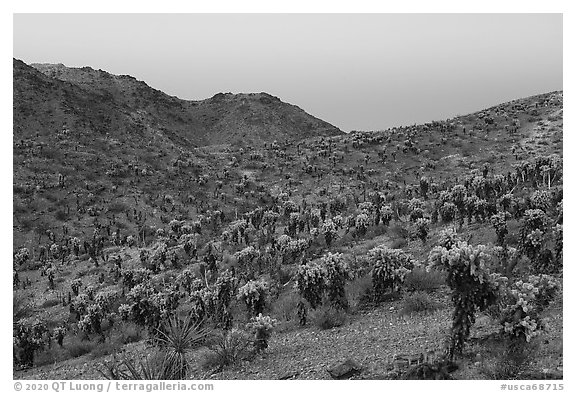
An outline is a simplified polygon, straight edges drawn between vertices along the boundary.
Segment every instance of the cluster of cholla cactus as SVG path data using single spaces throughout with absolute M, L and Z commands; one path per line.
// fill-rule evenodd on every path
M 368 251 L 367 259 L 371 267 L 371 273 L 374 295 L 376 299 L 381 298 L 389 291 L 393 291 L 398 290 L 404 281 L 406 276 L 414 268 L 414 261 L 411 255 L 399 249 L 392 249 L 384 245 L 380 245 Z
M 264 351 L 268 347 L 268 343 L 271 336 L 273 330 L 276 325 L 277 321 L 268 316 L 263 316 L 260 312 L 258 315 L 252 318 L 250 322 L 246 326 L 246 328 L 253 333 L 254 339 L 254 346 L 255 350 L 259 353 Z
M 530 275 L 526 281 L 519 280 L 513 283 L 504 293 L 501 297 L 502 308 L 500 322 L 502 326 L 502 331 L 512 339 L 518 338 L 526 342 L 529 342 L 546 330 L 546 319 L 541 315 L 544 308 L 551 302 L 558 290 L 560 283 L 555 277 L 543 274 L 538 276 Z
M 243 286 L 238 289 L 237 299 L 245 302 L 249 315 L 254 316 L 263 313 L 266 302 L 266 300 L 269 290 L 269 286 L 267 282 L 261 279 L 257 280 L 253 280 L 249 281 Z

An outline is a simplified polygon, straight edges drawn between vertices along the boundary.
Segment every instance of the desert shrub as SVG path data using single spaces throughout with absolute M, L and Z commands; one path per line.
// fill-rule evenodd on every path
M 119 329 L 121 333 L 120 340 L 121 344 L 126 344 L 140 341 L 143 337 L 142 334 L 142 330 L 136 325 L 132 323 L 123 323 Z
M 431 292 L 436 290 L 444 284 L 445 278 L 442 272 L 434 270 L 428 271 L 424 268 L 420 267 L 416 267 L 410 272 L 406 274 L 403 286 L 407 291 L 420 291 Z
M 330 305 L 326 305 L 314 310 L 311 314 L 311 319 L 314 325 L 324 330 L 331 329 L 335 327 L 339 327 L 343 325 L 346 321 L 347 317 L 345 312 L 341 309 Z
M 60 221 L 66 221 L 68 218 L 68 216 L 64 210 L 58 209 L 55 213 L 55 218 Z
M 61 302 L 57 299 L 49 299 L 42 303 L 41 307 L 44 308 L 50 308 L 55 306 L 59 304 Z
M 402 249 L 408 245 L 408 243 L 407 239 L 401 238 L 400 238 L 393 240 L 393 241 L 390 247 L 390 248 L 395 249 Z
M 353 311 L 359 309 L 364 304 L 372 299 L 372 278 L 369 274 L 357 277 L 353 280 L 347 283 L 346 290 L 347 297 L 349 306 Z
M 425 312 L 433 312 L 439 308 L 439 304 L 431 298 L 429 294 L 425 292 L 415 292 L 404 298 L 402 306 L 402 313 L 408 315 L 416 313 Z
M 504 350 L 500 350 L 498 356 L 492 364 L 483 368 L 482 372 L 490 379 L 504 380 L 517 379 L 520 374 L 525 371 L 536 354 L 537 346 L 534 342 L 528 343 L 518 339 L 513 340 L 500 343 Z
M 111 213 L 119 214 L 127 210 L 129 208 L 128 207 L 125 203 L 117 201 L 115 202 L 113 202 L 108 205 L 108 211 Z
M 272 305 L 273 314 L 278 318 L 284 321 L 288 322 L 293 320 L 297 315 L 297 309 L 298 303 L 300 299 L 297 293 L 293 292 L 289 292 L 280 296 Z
M 211 369 L 222 370 L 227 367 L 232 366 L 243 360 L 249 359 L 253 355 L 251 350 L 252 340 L 247 332 L 233 327 L 232 329 L 218 333 L 209 345 L 209 352 L 205 354 L 202 365 L 206 369 Z
M 118 352 L 122 346 L 122 342 L 114 341 L 110 340 L 110 341 L 100 343 L 91 351 L 90 356 L 91 359 L 97 359 L 114 354 Z
M 67 350 L 70 356 L 73 358 L 79 357 L 91 353 L 97 345 L 95 342 L 87 341 L 74 341 L 67 345 Z
M 254 348 L 256 353 L 260 353 L 264 351 L 268 346 L 268 342 L 273 330 L 276 325 L 277 321 L 268 316 L 263 316 L 261 313 L 257 316 L 252 318 L 250 322 L 245 326 L 249 331 L 253 333 L 254 337 Z

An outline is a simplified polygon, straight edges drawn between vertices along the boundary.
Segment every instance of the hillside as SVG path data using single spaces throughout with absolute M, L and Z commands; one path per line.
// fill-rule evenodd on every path
M 283 102 L 279 99 L 266 93 L 250 94 L 242 94 L 220 93 L 209 99 L 198 101 L 188 101 L 179 99 L 152 88 L 145 83 L 129 76 L 121 76 L 113 75 L 101 70 L 95 70 L 89 67 L 71 68 L 62 65 L 42 64 L 31 64 L 35 68 L 51 78 L 72 83 L 106 100 L 111 100 L 127 111 L 145 113 L 149 123 L 160 125 L 171 133 L 183 137 L 199 146 L 217 144 L 243 144 L 251 146 L 278 141 L 294 141 L 313 136 L 334 136 L 342 133 L 337 128 L 308 114 L 298 107 Z
M 507 353 L 510 336 L 503 334 L 503 321 L 519 322 L 497 307 L 475 310 L 476 322 L 450 377 L 470 379 L 561 378 L 563 363 L 562 319 L 563 92 L 553 92 L 519 99 L 448 120 L 379 131 L 344 134 L 265 93 L 243 95 L 221 94 L 203 101 L 189 102 L 167 96 L 130 77 L 114 76 L 87 68 L 71 69 L 59 66 L 38 66 L 42 71 L 14 61 L 14 317 L 24 328 L 37 319 L 40 344 L 30 362 L 22 346 L 14 349 L 14 377 L 35 379 L 102 378 L 97 371 L 115 363 L 114 355 L 141 359 L 160 350 L 145 339 L 170 315 L 191 315 L 212 330 L 210 338 L 188 351 L 188 378 L 242 379 L 293 378 L 331 378 L 326 369 L 350 357 L 363 367 L 353 378 L 396 378 L 406 376 L 404 366 L 396 367 L 405 357 L 420 359 L 421 354 L 442 357 L 454 310 L 450 286 L 442 269 L 423 269 L 449 229 L 460 238 L 459 247 L 486 250 L 477 269 L 526 283 L 532 274 L 553 282 L 554 295 L 542 308 L 517 316 L 549 320 L 547 332 L 542 329 L 517 360 Z M 255 313 L 248 304 L 260 306 L 262 313 L 278 320 L 265 351 L 252 357 L 219 366 L 213 350 L 229 338 L 231 325 L 240 343 L 249 342 L 246 324 Z M 376 285 L 374 251 L 379 246 L 393 255 L 402 251 L 413 260 L 398 291 Z M 302 280 L 297 271 L 318 265 L 320 277 L 336 265 L 346 272 L 311 289 L 343 283 L 336 292 L 341 309 L 332 310 L 330 294 L 322 292 L 316 309 L 294 284 Z M 240 293 L 254 287 L 263 292 L 263 303 L 245 303 Z M 230 143 L 234 138 L 244 138 L 244 133 L 267 136 L 263 143 Z M 62 346 L 56 344 L 54 333 L 64 331 Z M 315 134 L 304 139 L 310 127 Z

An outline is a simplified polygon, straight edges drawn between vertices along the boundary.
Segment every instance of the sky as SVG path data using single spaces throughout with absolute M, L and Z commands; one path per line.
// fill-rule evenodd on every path
M 14 14 L 13 56 L 27 63 L 60 63 L 72 67 L 88 66 L 115 74 L 129 74 L 155 88 L 183 99 L 198 100 L 208 98 L 219 92 L 245 93 L 268 92 L 344 130 L 374 130 L 444 119 L 472 112 L 518 98 L 563 89 L 562 14 Z

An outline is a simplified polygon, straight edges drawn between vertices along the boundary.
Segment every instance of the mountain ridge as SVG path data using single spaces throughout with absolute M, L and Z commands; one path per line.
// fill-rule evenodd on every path
M 74 84 L 106 100 L 114 100 L 125 110 L 146 111 L 154 122 L 161 124 L 188 139 L 196 146 L 204 146 L 218 144 L 255 144 L 270 143 L 274 141 L 296 141 L 315 136 L 333 136 L 344 134 L 338 128 L 309 114 L 296 105 L 284 102 L 279 98 L 267 93 L 218 93 L 211 97 L 203 100 L 186 100 L 171 96 L 129 75 L 116 75 L 89 67 L 73 68 L 58 64 L 40 64 L 36 63 L 29 66 L 50 78 Z

